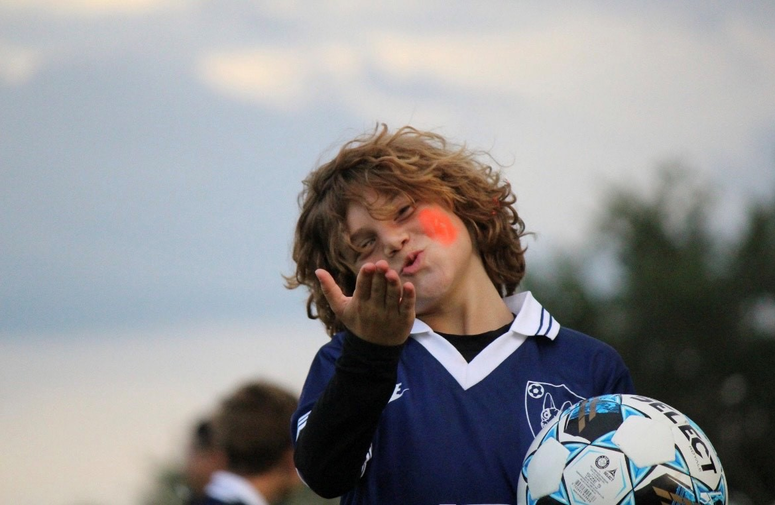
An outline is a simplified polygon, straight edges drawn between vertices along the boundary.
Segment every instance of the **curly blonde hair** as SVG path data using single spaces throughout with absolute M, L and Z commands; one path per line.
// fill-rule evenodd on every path
M 525 234 L 525 227 L 514 206 L 516 199 L 509 184 L 490 166 L 476 159 L 484 153 L 468 151 L 466 147 L 453 145 L 440 135 L 406 126 L 392 132 L 383 124 L 377 126 L 374 131 L 347 142 L 333 159 L 310 173 L 299 196 L 300 216 L 296 226 L 292 257 L 296 264 L 296 273 L 286 278 L 286 288 L 293 289 L 303 285 L 308 287 L 307 314 L 310 319 L 321 319 L 330 336 L 345 329 L 325 299 L 314 271 L 319 268 L 327 269 L 348 297 L 353 294 L 357 274 L 352 265 L 352 246 L 346 234 L 346 214 L 350 202 L 358 202 L 370 209 L 373 202 L 365 201 L 366 188 L 389 198 L 403 196 L 413 202 L 437 203 L 451 210 L 464 222 L 481 257 L 488 275 L 502 297 L 513 294 L 525 274 L 524 248 L 520 240 Z

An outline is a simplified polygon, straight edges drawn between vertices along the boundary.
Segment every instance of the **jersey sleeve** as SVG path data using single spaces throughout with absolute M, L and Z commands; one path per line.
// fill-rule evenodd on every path
M 613 394 L 635 394 L 635 388 L 633 380 L 627 367 L 621 361 L 621 366 L 616 369 L 610 377 L 610 382 L 605 389 Z
M 397 368 L 403 346 L 388 347 L 371 344 L 350 333 L 345 333 L 320 350 L 314 360 L 301 395 L 299 408 L 293 418 L 292 429 L 295 444 L 294 459 L 298 472 L 306 484 L 319 495 L 328 498 L 340 496 L 355 487 L 363 473 L 370 453 L 370 447 L 383 410 L 389 401 L 396 384 Z
M 635 390 L 634 383 L 628 368 L 622 358 L 616 350 L 608 344 L 601 343 L 602 350 L 596 354 L 596 358 L 592 360 L 593 366 L 592 372 L 598 379 L 601 383 L 598 394 L 634 394 Z
M 610 344 L 575 330 L 564 327 L 560 331 L 553 344 L 540 343 L 554 348 L 558 353 L 554 356 L 559 359 L 552 366 L 561 368 L 566 377 L 572 376 L 571 382 L 576 389 L 577 393 L 587 397 L 597 396 L 607 394 L 635 394 L 634 384 L 629 370 L 618 351 Z

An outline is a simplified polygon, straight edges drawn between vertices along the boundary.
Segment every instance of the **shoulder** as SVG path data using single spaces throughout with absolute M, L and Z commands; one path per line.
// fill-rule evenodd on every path
M 319 348 L 310 366 L 299 400 L 299 409 L 297 413 L 306 411 L 308 404 L 314 403 L 334 374 L 337 361 L 342 353 L 344 334 L 343 332 L 335 335 L 326 343 Z
M 576 346 L 593 349 L 608 349 L 613 350 L 613 347 L 607 343 L 597 338 L 577 330 L 563 326 L 560 329 L 555 340 L 555 341 L 564 345 Z
M 332 363 L 336 361 L 342 352 L 344 338 L 345 332 L 341 332 L 336 334 L 327 342 L 322 345 L 318 350 L 315 356 L 314 362 L 325 362 Z
M 323 353 L 341 353 L 344 343 L 346 332 L 342 331 L 337 333 L 325 344 L 321 347 L 320 352 Z
M 578 331 L 566 328 L 562 328 L 555 341 L 558 345 L 563 347 L 563 355 L 567 356 L 582 369 L 586 369 L 588 374 L 606 383 L 597 394 L 602 394 L 614 392 L 625 393 L 634 393 L 634 387 L 628 367 L 619 353 L 612 345 Z
M 535 346 L 536 351 L 546 359 L 550 359 L 554 362 L 573 363 L 573 367 L 581 367 L 585 364 L 593 369 L 619 369 L 624 368 L 624 362 L 621 356 L 613 346 L 603 341 L 582 332 L 562 326 L 558 332 L 555 338 L 551 339 L 539 336 L 535 336 L 528 340 Z
M 588 398 L 604 394 L 619 393 L 634 393 L 635 389 L 628 367 L 618 352 L 609 344 L 578 331 L 566 328 L 562 328 L 554 339 L 537 336 L 530 337 L 526 342 L 526 351 L 530 357 L 529 362 L 534 364 L 528 372 L 530 379 L 526 393 L 532 398 L 536 398 L 532 389 L 534 384 L 540 384 L 541 391 L 549 385 L 561 385 L 579 398 Z
M 567 327 L 561 327 L 555 339 L 551 341 L 551 345 L 557 346 L 559 349 L 575 353 L 580 356 L 584 356 L 588 357 L 596 355 L 615 357 L 619 356 L 618 351 L 610 344 L 587 334 Z

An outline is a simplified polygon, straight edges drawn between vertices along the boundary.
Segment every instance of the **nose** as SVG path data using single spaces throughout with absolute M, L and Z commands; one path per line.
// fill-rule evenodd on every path
M 398 226 L 387 226 L 383 232 L 383 239 L 382 237 L 384 253 L 387 257 L 391 257 L 404 248 L 409 241 L 409 233 L 404 227 Z

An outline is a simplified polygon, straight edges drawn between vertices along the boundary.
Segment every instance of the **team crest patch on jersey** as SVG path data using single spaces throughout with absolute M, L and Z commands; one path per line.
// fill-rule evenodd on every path
M 525 407 L 527 420 L 533 435 L 534 436 L 561 411 L 579 401 L 585 399 L 572 391 L 564 384 L 557 385 L 543 382 L 528 381 L 526 385 L 525 394 Z

